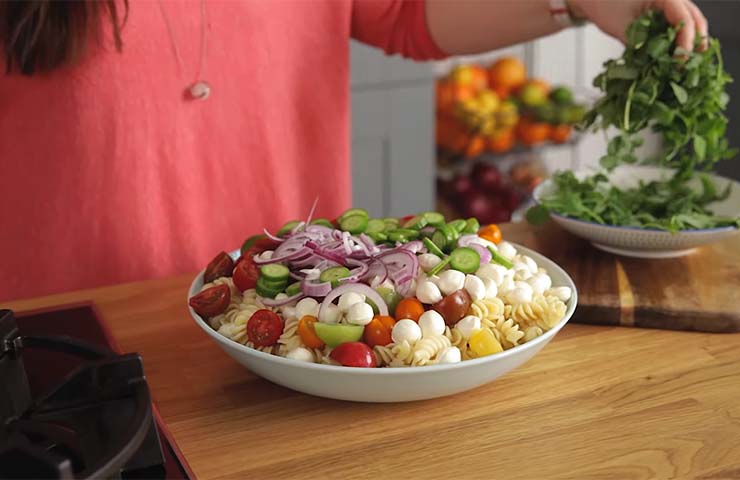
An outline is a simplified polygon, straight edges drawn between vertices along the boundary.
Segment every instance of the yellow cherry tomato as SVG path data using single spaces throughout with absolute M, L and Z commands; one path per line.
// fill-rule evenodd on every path
M 490 330 L 486 328 L 479 330 L 472 335 L 469 340 L 469 348 L 479 357 L 490 355 L 503 351 L 503 348 Z
M 297 330 L 303 344 L 310 348 L 321 348 L 324 346 L 324 342 L 319 338 L 314 329 L 314 324 L 319 320 L 314 316 L 307 315 L 302 317 L 299 322 Z
M 495 224 L 490 224 L 481 228 L 478 232 L 478 236 L 484 239 L 492 242 L 496 244 L 500 243 L 502 239 L 502 234 L 500 228 Z

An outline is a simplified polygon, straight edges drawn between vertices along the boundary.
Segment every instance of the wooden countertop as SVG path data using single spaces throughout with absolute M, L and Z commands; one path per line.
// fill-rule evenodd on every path
M 543 351 L 524 366 L 486 386 L 462 394 L 435 400 L 398 404 L 361 404 L 329 400 L 297 393 L 258 378 L 227 357 L 191 320 L 186 308 L 186 294 L 191 275 L 122 285 L 8 303 L 2 306 L 18 311 L 86 300 L 95 301 L 123 350 L 142 354 L 149 383 L 158 408 L 199 479 L 276 478 L 498 478 L 505 479 L 604 478 L 627 479 L 658 478 L 740 479 L 740 334 L 714 334 L 568 324 Z M 505 226 L 507 239 L 533 245 L 533 231 L 527 226 Z

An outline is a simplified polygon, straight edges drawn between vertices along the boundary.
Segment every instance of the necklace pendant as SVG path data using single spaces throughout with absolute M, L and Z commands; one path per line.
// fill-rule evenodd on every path
M 189 92 L 190 96 L 194 99 L 201 100 L 205 100 L 210 96 L 211 92 L 211 87 L 204 81 L 198 81 L 189 88 Z

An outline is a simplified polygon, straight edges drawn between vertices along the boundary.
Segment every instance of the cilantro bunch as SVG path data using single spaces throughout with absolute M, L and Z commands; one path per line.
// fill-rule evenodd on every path
M 729 188 L 720 193 L 710 178 L 704 174 L 700 175 L 702 191 L 691 188 L 689 183 L 697 170 L 708 171 L 720 160 L 734 157 L 737 151 L 730 148 L 725 135 L 728 121 L 723 112 L 729 100 L 724 88 L 732 79 L 724 70 L 719 41 L 708 38 L 706 48 L 698 48 L 690 52 L 674 46 L 678 28 L 670 25 L 661 13 L 648 11 L 630 25 L 627 32 L 627 45 L 621 58 L 607 61 L 602 72 L 594 79 L 594 85 L 604 93 L 584 118 L 581 128 L 596 130 L 617 129 L 617 134 L 608 142 L 607 153 L 599 160 L 605 171 L 579 181 L 572 172 L 558 172 L 552 177 L 557 191 L 528 212 L 527 218 L 533 223 L 540 223 L 547 218 L 548 211 L 603 224 L 660 229 L 671 231 L 735 226 L 740 227 L 740 218 L 715 217 L 707 207 L 710 203 L 728 198 Z M 658 156 L 641 161 L 673 169 L 676 173 L 667 181 L 640 182 L 637 188 L 622 190 L 609 185 L 608 175 L 617 165 L 638 163 L 636 149 L 643 143 L 639 133 L 648 128 L 659 134 L 663 142 Z

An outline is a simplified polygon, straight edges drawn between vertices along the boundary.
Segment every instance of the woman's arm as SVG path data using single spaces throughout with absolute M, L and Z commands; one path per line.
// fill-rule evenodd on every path
M 426 0 L 427 23 L 432 37 L 440 48 L 450 54 L 463 54 L 480 53 L 553 33 L 563 28 L 550 16 L 550 0 Z M 607 33 L 623 40 L 625 31 L 630 22 L 644 11 L 651 8 L 663 11 L 668 21 L 675 25 L 683 21 L 684 26 L 678 35 L 677 42 L 682 48 L 691 49 L 696 30 L 703 36 L 707 36 L 707 21 L 699 9 L 689 0 L 568 0 L 568 6 L 574 16 L 590 20 Z

